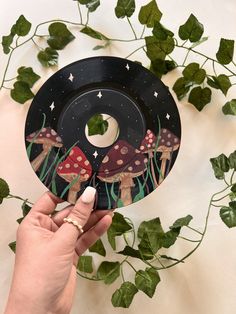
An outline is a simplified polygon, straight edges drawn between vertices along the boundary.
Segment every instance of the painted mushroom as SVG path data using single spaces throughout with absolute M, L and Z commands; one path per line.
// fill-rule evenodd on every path
M 79 147 L 74 147 L 70 152 L 69 156 L 62 162 L 58 165 L 57 172 L 57 174 L 70 184 L 71 184 L 71 186 L 68 193 L 68 202 L 74 205 L 77 199 L 77 193 L 80 191 L 82 182 L 86 182 L 91 176 L 92 172 L 92 168 L 90 163 L 82 151 Z
M 153 178 L 155 189 L 158 185 L 155 173 L 153 161 L 154 156 L 153 152 L 155 151 L 155 147 L 156 145 L 157 139 L 155 135 L 151 130 L 147 130 L 146 134 L 144 138 L 141 143 L 140 147 L 140 151 L 143 153 L 147 153 L 150 160 L 152 177 Z
M 134 185 L 133 178 L 137 177 L 141 175 L 145 172 L 147 160 L 141 152 L 130 145 L 126 141 L 120 140 L 109 150 L 107 154 L 102 161 L 102 163 L 99 170 L 98 177 L 101 181 L 109 183 L 120 182 L 119 189 L 121 193 L 120 199 L 121 199 L 124 206 L 126 206 L 132 203 L 132 199 L 131 190 Z
M 47 128 L 42 128 L 41 132 L 37 131 L 32 133 L 26 137 L 27 142 L 32 142 L 36 144 L 42 144 L 43 148 L 42 152 L 31 162 L 31 164 L 35 172 L 39 169 L 44 160 L 53 147 L 55 147 L 59 148 L 63 146 L 61 137 L 57 134 L 55 130 L 49 127 L 45 127 Z
M 162 153 L 160 158 L 161 162 L 161 172 L 162 176 L 159 177 L 159 185 L 163 180 L 165 176 L 167 160 L 170 161 L 172 152 L 173 152 L 179 148 L 180 142 L 179 138 L 174 135 L 171 131 L 165 128 L 160 129 L 159 140 L 159 144 L 156 150 L 157 152 L 161 152 Z

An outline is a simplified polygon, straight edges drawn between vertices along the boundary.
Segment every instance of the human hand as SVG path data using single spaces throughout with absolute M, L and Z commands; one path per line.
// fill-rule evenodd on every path
M 96 190 L 92 187 L 88 187 L 74 206 L 69 206 L 57 213 L 52 217 L 50 216 L 54 211 L 58 203 L 63 202 L 49 192 L 45 193 L 36 203 L 20 225 L 17 232 L 17 240 L 15 266 L 11 288 L 5 314 L 24 313 L 24 314 L 69 313 L 71 309 L 76 285 L 76 267 L 79 256 L 85 252 L 88 248 L 96 242 L 109 227 L 112 221 L 112 212 L 105 210 L 100 210 L 92 212 Z M 77 221 L 83 227 L 84 233 L 82 234 L 73 224 L 62 221 L 65 217 L 69 217 Z

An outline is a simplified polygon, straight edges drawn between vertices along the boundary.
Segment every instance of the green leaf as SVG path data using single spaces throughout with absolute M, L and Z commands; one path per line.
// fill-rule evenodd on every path
M 21 15 L 13 26 L 12 25 L 11 32 L 12 34 L 20 36 L 26 36 L 30 31 L 31 27 L 31 23 L 22 15 Z
M 9 36 L 2 36 L 2 45 L 4 53 L 7 54 L 10 52 L 10 47 L 13 41 L 14 37 L 14 35 L 12 34 L 7 35 Z
M 9 187 L 7 183 L 4 179 L 0 178 L 0 204 L 2 203 L 3 199 L 7 197 L 10 193 L 10 191 Z
M 191 86 L 192 86 L 192 83 L 187 80 L 183 77 L 180 77 L 175 83 L 173 87 L 173 89 L 177 96 L 178 100 L 180 100 L 184 98 L 186 96 L 189 91 Z
M 180 227 L 178 228 L 172 229 L 168 231 L 163 235 L 161 243 L 161 247 L 168 248 L 173 245 L 174 245 L 177 239 L 181 229 Z
M 16 251 L 16 241 L 9 243 L 8 245 L 11 250 L 15 253 Z
M 230 168 L 229 159 L 223 154 L 222 154 L 217 157 L 213 158 L 210 159 L 211 164 L 214 171 L 215 177 L 218 179 L 223 179 L 224 177 L 224 173 L 228 172 Z
M 111 262 L 105 261 L 101 263 L 97 271 L 97 277 L 102 280 L 103 280 L 105 284 L 110 284 L 114 282 L 120 275 L 120 263 L 118 262 Z
M 86 6 L 89 11 L 90 12 L 94 12 L 100 5 L 100 0 L 78 0 L 79 3 L 83 5 L 87 5 Z
M 125 246 L 125 248 L 121 251 L 120 251 L 116 253 L 121 254 L 125 256 L 128 256 L 140 259 L 142 260 L 145 259 L 145 256 L 142 256 L 139 251 L 140 250 L 137 250 L 129 246 Z
M 96 45 L 93 49 L 94 51 L 97 50 L 103 49 L 107 48 L 110 44 L 111 43 L 109 40 L 107 41 L 106 42 L 104 45 Z
M 92 256 L 80 256 L 79 259 L 77 267 L 78 270 L 79 268 L 79 271 L 86 273 L 92 273 L 93 271 L 92 260 Z
M 16 220 L 19 225 L 24 219 L 24 217 L 21 217 Z
M 159 9 L 155 0 L 153 0 L 148 3 L 148 4 L 141 7 L 138 18 L 139 18 L 140 23 L 147 26 L 152 28 L 154 25 L 154 23 L 160 21 L 162 16 L 162 12 Z
M 148 296 L 151 298 L 152 298 L 155 292 L 157 284 L 160 282 L 160 278 L 158 273 L 155 269 L 151 268 L 146 268 L 144 272 L 144 270 L 140 270 L 136 273 L 135 278 L 135 284 L 138 289 L 142 291 Z
M 109 40 L 106 36 L 99 32 L 95 30 L 88 26 L 85 26 L 80 32 L 89 36 L 96 39 L 101 40 Z
M 23 66 L 19 68 L 18 69 L 18 73 L 17 80 L 20 81 L 27 83 L 30 86 L 28 87 L 32 87 L 35 83 L 35 82 L 39 80 L 40 76 L 35 73 L 31 67 L 27 67 Z
M 236 184 L 235 182 L 231 188 L 231 191 L 234 193 L 236 193 Z
M 99 134 L 102 135 L 107 131 L 108 127 L 108 123 L 105 119 L 104 121 L 102 114 L 95 114 L 95 115 L 91 117 L 87 123 L 88 129 L 88 135 L 90 136 Z
M 204 30 L 204 28 L 203 26 L 193 14 L 192 13 L 186 22 L 186 23 L 180 26 L 179 31 L 179 37 L 183 40 L 190 40 L 190 42 L 198 42 L 201 38 L 203 34 Z
M 32 207 L 28 205 L 27 202 L 28 201 L 24 201 L 21 207 L 22 209 L 23 217 L 24 217 L 30 212 L 31 208 Z
M 132 226 L 128 224 L 123 215 L 117 212 L 115 212 L 112 221 L 112 223 L 107 232 L 108 240 L 110 244 L 114 251 L 116 248 L 115 237 L 118 236 L 119 236 L 132 229 Z
M 115 9 L 115 13 L 118 19 L 119 18 L 124 18 L 125 16 L 130 17 L 132 16 L 135 10 L 135 0 L 118 0 L 117 3 L 117 5 Z
M 34 96 L 34 95 L 31 90 L 28 84 L 24 82 L 18 81 L 14 83 L 14 86 L 12 90 L 11 91 L 11 97 L 17 102 L 22 104 L 26 102 L 28 100 L 33 98 Z
M 183 75 L 186 80 L 197 84 L 202 84 L 206 77 L 206 71 L 203 69 L 201 69 L 199 64 L 197 63 L 192 63 L 188 65 L 187 65 L 185 69 L 183 71 Z
M 187 216 L 177 219 L 170 228 L 171 229 L 179 228 L 180 226 L 180 228 L 184 226 L 188 226 L 190 222 L 193 218 L 191 215 L 187 215 Z
M 232 201 L 236 199 L 236 193 L 231 192 L 229 195 L 230 200 Z
M 48 44 L 52 49 L 61 50 L 66 46 L 72 41 L 75 39 L 74 35 L 70 32 L 65 24 L 60 22 L 54 22 L 56 23 L 52 23 L 49 27 L 49 32 L 50 36 L 48 40 L 47 41 Z
M 138 238 L 141 239 L 143 238 L 144 233 L 152 233 L 156 235 L 157 236 L 161 235 L 164 233 L 163 229 L 161 225 L 160 218 L 154 218 L 154 219 L 146 221 L 144 221 L 139 225 L 138 232 Z
M 161 40 L 165 40 L 169 37 L 167 36 L 173 37 L 174 35 L 174 33 L 167 29 L 158 21 L 156 21 L 154 25 L 153 32 L 152 30 L 153 35 L 157 38 L 156 39 Z
M 100 239 L 96 241 L 94 245 L 92 245 L 89 249 L 90 252 L 94 252 L 105 257 L 106 255 L 106 251 L 104 246 L 101 240 L 102 239 Z
M 198 41 L 196 42 L 191 45 L 191 48 L 194 48 L 200 45 L 209 39 L 207 38 L 209 37 L 203 37 Z
M 229 164 L 231 170 L 232 169 L 236 170 L 236 151 L 234 151 L 234 152 L 230 154 L 228 160 L 229 160 Z
M 233 201 L 229 203 L 229 207 L 227 207 L 225 206 L 220 209 L 220 216 L 222 220 L 229 228 L 236 227 L 236 201 Z
M 221 38 L 220 45 L 220 46 L 216 55 L 217 59 L 221 64 L 225 65 L 231 63 L 233 59 L 234 53 L 234 40 L 232 40 Z
M 38 59 L 43 66 L 46 67 L 54 66 L 58 64 L 58 52 L 56 50 L 49 47 L 48 47 L 43 50 L 40 51 L 37 56 Z
M 175 45 L 174 40 L 172 37 L 169 37 L 165 40 L 159 40 L 157 39 L 153 36 L 147 36 L 149 37 L 145 37 L 146 46 L 147 50 L 147 54 L 148 58 L 152 61 L 157 59 L 161 59 L 164 60 L 167 55 L 171 53 L 174 49 Z
M 225 94 L 223 95 L 227 95 L 227 93 L 229 89 L 232 85 L 228 76 L 222 74 L 217 77 L 213 76 L 213 77 L 207 79 L 207 81 L 208 85 L 212 87 L 212 88 L 219 89 Z
M 212 93 L 210 89 L 206 87 L 207 88 L 202 88 L 199 86 L 200 87 L 196 87 L 191 90 L 188 101 L 195 106 L 196 109 L 200 111 L 211 101 L 211 97 Z
M 236 115 L 236 99 L 232 99 L 232 100 L 226 103 L 222 108 L 223 113 L 226 115 Z
M 157 59 L 153 61 L 151 61 L 150 71 L 158 77 L 161 78 L 163 74 L 167 74 L 167 73 L 172 71 L 173 70 L 177 67 L 177 64 L 173 61 L 167 60 Z
M 184 261 L 180 261 L 179 259 L 171 257 L 171 256 L 164 255 L 160 255 L 161 258 L 164 259 L 178 262 L 184 263 Z
M 122 283 L 121 287 L 114 292 L 112 296 L 112 303 L 114 307 L 119 307 L 128 308 L 132 302 L 133 299 L 135 294 L 139 291 L 138 290 L 134 284 L 130 282 L 126 281 L 127 282 Z

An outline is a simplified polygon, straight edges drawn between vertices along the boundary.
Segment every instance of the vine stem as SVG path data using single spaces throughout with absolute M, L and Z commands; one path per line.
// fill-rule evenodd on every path
M 136 49 L 135 50 L 125 57 L 126 60 L 128 58 L 138 51 L 146 47 L 146 45 L 144 45 Z
M 29 199 L 25 199 L 19 196 L 15 196 L 15 195 L 10 194 L 5 198 L 9 199 L 14 198 L 22 201 L 27 203 L 31 205 L 35 205 L 31 202 L 27 200 Z
M 135 31 L 129 18 L 128 16 L 127 19 L 127 20 L 130 26 L 136 40 L 138 38 Z

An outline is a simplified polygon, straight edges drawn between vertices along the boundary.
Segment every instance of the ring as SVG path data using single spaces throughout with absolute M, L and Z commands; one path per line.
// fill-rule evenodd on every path
M 75 227 L 76 225 L 77 229 L 80 231 L 81 235 L 84 231 L 82 227 L 78 222 L 79 221 L 73 220 L 70 218 L 64 218 L 63 221 L 65 222 L 72 223 Z

